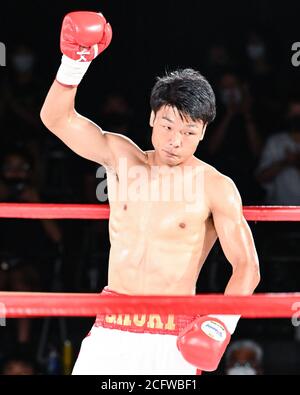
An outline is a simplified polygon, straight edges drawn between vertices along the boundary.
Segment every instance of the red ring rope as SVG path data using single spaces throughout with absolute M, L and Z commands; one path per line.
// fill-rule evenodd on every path
M 0 317 L 12 318 L 54 316 L 94 316 L 98 313 L 115 314 L 125 313 L 134 314 L 152 313 L 187 314 L 191 315 L 198 314 L 240 314 L 246 318 L 287 318 L 297 313 L 297 309 L 300 308 L 300 293 L 272 294 L 257 294 L 250 296 L 239 296 L 207 295 L 163 297 L 159 296 L 129 296 L 115 297 L 93 294 L 68 294 L 0 292 Z M 109 205 L 53 204 L 26 204 L 0 203 L 0 218 L 60 219 L 109 219 Z M 246 219 L 251 221 L 300 221 L 300 207 L 296 206 L 266 206 L 256 207 L 244 207 L 244 214 Z
M 0 218 L 19 218 L 42 219 L 108 219 L 110 211 L 109 209 L 109 205 L 95 205 L 73 204 L 55 204 L 11 203 L 0 203 Z M 244 215 L 247 220 L 252 221 L 300 221 L 300 206 L 249 206 L 244 208 Z
M 94 316 L 98 313 L 113 314 L 149 314 L 153 313 L 162 314 L 185 314 L 189 315 L 202 314 L 240 314 L 245 318 L 287 318 L 299 312 L 298 316 L 300 317 L 300 293 L 257 294 L 250 296 L 199 295 L 193 296 L 120 296 L 119 297 L 95 294 L 53 293 L 38 293 L 0 292 L 0 316 L 10 318 L 53 316 Z

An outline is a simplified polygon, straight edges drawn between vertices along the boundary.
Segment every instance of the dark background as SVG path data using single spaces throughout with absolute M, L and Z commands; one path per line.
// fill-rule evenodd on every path
M 242 54 L 247 33 L 251 30 L 255 30 L 262 34 L 269 46 L 272 65 L 283 72 L 281 77 L 290 84 L 299 83 L 299 70 L 291 66 L 291 45 L 299 39 L 298 27 L 299 21 L 299 6 L 296 1 L 278 2 L 253 0 L 244 2 L 228 1 L 213 1 L 205 2 L 189 0 L 185 3 L 178 1 L 156 0 L 149 2 L 132 1 L 128 2 L 119 0 L 107 1 L 40 2 L 36 1 L 19 2 L 12 1 L 2 6 L 1 19 L 1 39 L 7 46 L 8 55 L 15 45 L 23 42 L 28 43 L 38 52 L 40 61 L 39 72 L 45 83 L 45 93 L 55 75 L 60 59 L 59 42 L 60 28 L 64 15 L 68 12 L 82 9 L 102 12 L 113 27 L 113 40 L 108 50 L 93 65 L 89 71 L 89 78 L 81 85 L 79 102 L 85 113 L 92 114 L 103 94 L 113 90 L 124 90 L 140 111 L 147 115 L 149 109 L 148 100 L 151 88 L 156 76 L 161 74 L 166 70 L 175 68 L 194 67 L 202 71 L 205 64 L 208 48 L 215 43 L 223 43 L 233 52 L 234 56 Z M 9 71 L 1 70 L 2 74 Z

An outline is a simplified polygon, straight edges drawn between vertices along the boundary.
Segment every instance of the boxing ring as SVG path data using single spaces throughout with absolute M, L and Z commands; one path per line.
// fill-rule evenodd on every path
M 248 296 L 232 296 L 216 294 L 188 296 L 119 296 L 103 295 L 91 293 L 50 293 L 28 292 L 0 292 L 0 318 L 75 317 L 93 317 L 100 313 L 109 315 L 126 314 L 150 314 L 154 312 L 158 314 L 184 314 L 188 315 L 203 314 L 239 314 L 244 318 L 291 318 L 300 316 L 297 312 L 300 308 L 300 293 L 261 293 Z M 78 219 L 101 220 L 109 219 L 110 210 L 108 205 L 51 204 L 26 204 L 0 203 L 0 218 L 53 219 Z M 247 221 L 300 221 L 300 206 L 286 206 L 282 207 L 276 206 L 250 206 L 244 208 L 244 215 Z
M 65 316 L 82 317 L 94 316 L 99 313 L 112 314 L 138 314 L 152 312 L 154 305 L 156 313 L 183 314 L 240 314 L 245 318 L 289 318 L 295 313 L 293 306 L 300 301 L 300 293 L 256 294 L 249 296 L 207 295 L 162 297 L 158 296 L 124 296 L 116 298 L 108 295 L 69 293 L 0 292 L 0 302 L 5 309 L 6 318 Z M 54 204 L 8 203 L 0 203 L 0 218 L 53 219 L 77 219 L 100 220 L 109 219 L 109 205 Z M 246 221 L 300 221 L 300 206 L 246 206 L 243 210 Z

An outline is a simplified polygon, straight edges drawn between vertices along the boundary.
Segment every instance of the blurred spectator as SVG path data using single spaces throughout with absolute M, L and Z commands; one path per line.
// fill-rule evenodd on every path
M 42 259 L 45 259 L 45 254 L 56 254 L 56 247 L 61 243 L 62 237 L 61 232 L 56 223 L 51 220 L 43 220 L 39 221 L 15 219 L 1 219 L 0 224 L 1 237 L 0 242 L 0 289 L 11 291 L 35 291 L 42 287 L 39 274 L 43 272 L 40 267 Z M 26 202 L 37 203 L 41 201 L 38 191 L 33 181 L 33 163 L 30 156 L 25 152 L 14 149 L 5 154 L 2 163 L 0 171 L 0 201 L 5 202 Z M 24 343 L 29 341 L 30 333 L 30 320 L 26 319 L 22 319 L 18 321 L 18 342 Z M 42 274 L 49 277 L 49 273 Z
M 25 133 L 21 137 L 27 139 L 26 133 L 29 131 L 31 137 L 33 130 L 41 128 L 41 123 L 39 117 L 40 99 L 39 101 L 40 89 L 40 84 L 35 69 L 37 59 L 36 54 L 33 49 L 20 43 L 15 49 L 11 55 L 11 73 L 5 85 L 5 96 L 8 107 L 8 119 L 11 124 L 11 128 L 19 131 L 19 133 Z
M 220 108 L 216 126 L 212 130 L 208 132 L 208 152 L 211 157 L 210 161 L 222 172 L 233 179 L 237 186 L 245 203 L 252 203 L 258 199 L 258 186 L 255 182 L 253 175 L 257 158 L 261 151 L 261 140 L 257 130 L 252 107 L 253 101 L 246 84 L 243 84 L 236 74 L 232 73 L 227 73 L 222 76 L 219 86 L 219 92 Z
M 232 69 L 236 66 L 234 61 L 232 60 L 233 58 L 232 54 L 230 54 L 226 46 L 220 43 L 216 43 L 208 48 L 207 60 L 205 66 L 204 64 L 205 70 L 205 74 L 209 80 L 214 81 L 218 81 L 219 79 L 227 70 Z
M 40 374 L 39 370 L 38 365 L 32 357 L 22 352 L 16 352 L 11 354 L 4 359 L 1 364 L 0 371 L 0 375 L 33 375 Z
M 260 134 L 267 133 L 274 128 L 276 121 L 278 122 L 278 112 L 280 112 L 281 101 L 283 100 L 282 94 L 285 86 L 287 85 L 285 75 L 279 67 L 276 57 L 271 58 L 272 52 L 271 44 L 256 30 L 250 30 L 246 35 L 244 46 L 244 60 L 243 68 L 252 94 L 255 99 L 255 109 L 261 130 Z
M 250 31 L 247 38 L 245 50 L 246 50 L 246 55 L 248 59 L 248 67 L 249 73 L 251 78 L 260 77 L 264 77 L 270 74 L 271 70 L 271 67 L 268 60 L 267 53 L 267 47 L 266 43 L 262 37 L 255 31 Z
M 261 347 L 255 342 L 251 340 L 239 340 L 232 343 L 228 348 L 225 355 L 225 375 L 262 375 L 263 373 L 262 363 L 263 355 L 263 351 Z
M 42 134 L 43 126 L 39 117 L 39 113 L 41 105 L 42 83 L 40 80 L 40 74 L 37 69 L 38 63 L 37 53 L 29 46 L 24 44 L 17 44 L 8 59 L 9 63 L 7 69 L 7 78 L 3 79 L 2 90 L 3 90 L 2 97 L 5 113 L 1 138 L 1 146 L 2 152 L 8 149 L 13 144 L 21 148 L 25 148 L 34 158 L 39 164 L 37 171 L 37 180 L 42 180 L 43 176 L 43 161 L 41 155 Z
M 113 131 L 116 133 L 121 133 L 127 136 L 131 130 L 133 118 L 132 119 L 133 112 L 130 105 L 128 101 L 124 95 L 118 92 L 113 92 L 108 95 L 105 99 L 100 109 L 99 118 L 99 125 L 108 131 Z
M 289 103 L 287 115 L 287 130 L 270 136 L 266 143 L 262 153 L 257 171 L 257 178 L 266 192 L 265 203 L 272 205 L 300 205 L 300 99 L 292 99 Z
M 47 133 L 44 139 L 43 163 L 44 167 L 44 181 L 41 188 L 44 192 L 47 199 L 52 202 L 64 202 L 69 203 L 78 202 L 76 203 L 82 202 L 81 198 L 82 192 L 82 179 L 83 173 L 82 168 L 86 165 L 81 157 L 78 159 L 72 151 L 62 145 L 56 136 Z
M 300 99 L 290 99 L 288 106 L 286 121 L 286 130 L 272 135 L 267 140 L 261 156 L 259 165 L 256 172 L 258 180 L 266 192 L 262 203 L 269 205 L 300 205 Z M 288 292 L 297 291 L 299 287 L 297 280 L 300 274 L 299 266 L 300 250 L 300 235 L 298 222 L 279 222 L 277 223 L 268 225 L 267 223 L 260 225 L 264 234 L 269 234 L 269 237 L 262 237 L 261 253 L 266 261 L 272 265 L 272 272 L 266 271 L 264 276 L 266 284 L 272 292 Z

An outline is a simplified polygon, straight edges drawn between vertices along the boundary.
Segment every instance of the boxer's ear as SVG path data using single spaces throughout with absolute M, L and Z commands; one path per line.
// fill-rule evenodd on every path
M 154 112 L 155 111 L 151 111 L 151 113 L 149 123 L 152 128 L 154 125 L 154 121 L 156 116 Z
M 200 139 L 201 142 L 204 138 L 205 134 L 208 124 L 209 123 L 205 123 L 203 126 L 202 133 Z

